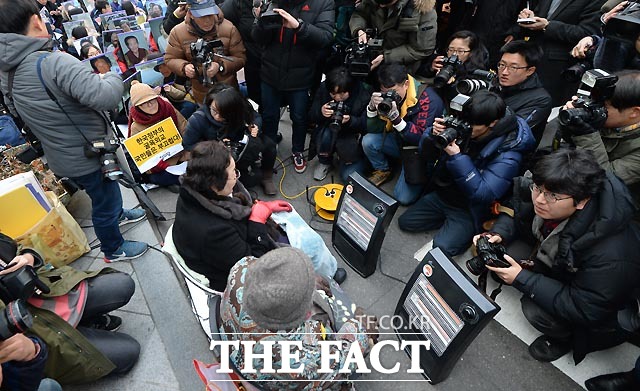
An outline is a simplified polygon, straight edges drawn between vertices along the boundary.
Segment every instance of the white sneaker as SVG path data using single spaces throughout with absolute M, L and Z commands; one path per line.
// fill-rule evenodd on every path
M 331 169 L 331 165 L 319 163 L 315 168 L 313 176 L 315 180 L 320 181 L 325 179 L 328 173 Z

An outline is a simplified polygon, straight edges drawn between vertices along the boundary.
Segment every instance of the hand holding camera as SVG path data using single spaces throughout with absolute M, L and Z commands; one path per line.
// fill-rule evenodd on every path
M 399 118 L 400 114 L 395 100 L 392 100 L 390 109 L 383 114 L 382 112 L 381 115 L 385 117 L 390 121 L 395 124 L 399 122 Z M 380 111 L 380 104 L 379 106 L 379 113 Z
M 371 97 L 370 101 L 368 105 L 368 110 L 372 112 L 376 112 L 378 108 L 379 103 L 382 102 L 382 93 L 380 92 L 374 92 Z
M 283 9 L 279 8 L 274 8 L 273 10 L 274 12 L 282 17 L 283 25 L 284 28 L 294 29 L 298 29 L 300 25 L 299 21 Z
M 186 64 L 184 68 L 184 72 L 186 77 L 191 79 L 196 78 L 196 74 L 194 65 L 190 63 L 188 64 Z
M 439 56 L 437 56 L 432 62 L 431 67 L 432 71 L 436 72 L 436 73 L 440 71 L 442 69 L 445 57 L 441 55 Z
M 586 58 L 587 53 L 593 45 L 593 39 L 590 35 L 581 39 L 576 46 L 572 49 L 571 53 L 572 57 L 577 58 L 582 58 L 580 59 Z
M 40 348 L 29 338 L 21 334 L 16 334 L 11 337 L 1 342 L 0 343 L 0 364 L 12 361 L 23 362 L 27 362 L 35 359 L 39 352 Z

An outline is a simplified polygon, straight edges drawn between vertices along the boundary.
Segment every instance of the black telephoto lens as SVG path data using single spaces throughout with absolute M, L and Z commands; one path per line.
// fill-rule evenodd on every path
M 25 302 L 19 299 L 9 303 L 0 314 L 0 341 L 3 341 L 19 333 L 23 333 L 33 325 L 33 320 L 31 315 L 26 306 Z

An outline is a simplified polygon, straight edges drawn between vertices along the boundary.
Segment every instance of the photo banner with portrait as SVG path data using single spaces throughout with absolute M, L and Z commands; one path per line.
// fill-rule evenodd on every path
M 84 27 L 87 31 L 88 35 L 93 36 L 97 36 L 98 34 L 93 23 L 87 24 L 84 19 L 76 20 L 62 23 L 66 36 L 71 39 L 73 29 L 80 26 Z
M 100 23 L 102 25 L 103 29 L 113 29 L 113 27 L 109 28 L 109 25 L 112 20 L 122 18 L 127 16 L 126 11 L 117 11 L 115 12 L 110 13 L 106 14 L 103 14 L 96 18 L 96 22 Z
M 137 30 L 135 31 L 124 32 L 118 35 L 118 40 L 124 56 L 129 67 L 133 67 L 137 64 L 145 62 L 149 54 L 149 46 L 144 30 Z
M 160 0 L 150 1 L 150 0 L 146 2 L 146 6 L 147 14 L 149 19 L 158 18 L 162 18 L 166 14 L 167 6 L 164 0 Z
M 150 60 L 146 62 L 135 65 L 135 69 L 140 73 L 142 83 L 148 84 L 152 87 L 156 87 L 163 86 L 164 82 L 164 77 L 159 71 L 159 66 L 164 63 L 164 59 L 165 58 L 161 57 L 156 59 Z
M 118 34 L 122 33 L 123 31 L 119 29 L 114 30 L 107 30 L 103 31 L 102 36 L 103 48 L 103 52 L 113 52 L 118 44 Z
M 156 166 L 162 160 L 166 160 L 175 155 L 183 150 L 182 139 L 172 118 L 170 117 L 138 133 L 124 141 L 124 145 L 140 172 L 145 172 Z
M 157 45 L 160 52 L 164 54 L 166 52 L 166 48 L 168 44 L 168 36 L 164 30 L 163 26 L 163 22 L 164 18 L 160 17 L 161 18 L 150 19 L 148 23 L 149 23 L 151 35 L 155 41 Z
M 121 74 L 121 70 L 118 64 L 113 52 L 109 52 L 96 56 L 90 58 L 82 61 L 85 66 L 93 72 L 100 74 L 106 73 L 110 71 L 117 74 Z
M 90 35 L 95 35 L 95 36 L 99 35 L 92 20 L 90 15 L 87 13 L 81 13 L 83 14 L 72 15 L 71 17 L 72 21 L 76 21 L 80 20 L 84 21 L 84 25 Z
M 113 19 L 108 23 L 108 29 L 121 29 L 126 32 L 129 30 L 140 30 L 141 26 L 138 23 L 136 16 L 126 16 L 121 18 Z

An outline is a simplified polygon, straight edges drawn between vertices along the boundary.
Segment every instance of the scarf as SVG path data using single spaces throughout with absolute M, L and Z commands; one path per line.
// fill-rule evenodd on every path
M 144 112 L 135 106 L 131 108 L 128 124 L 128 136 L 131 137 L 131 126 L 133 122 L 151 126 L 169 117 L 171 117 L 177 128 L 178 124 L 178 119 L 175 108 L 167 100 L 158 97 L 157 101 L 159 106 L 157 114 L 150 115 Z
M 412 76 L 408 75 L 409 85 L 404 101 L 399 109 L 400 118 L 404 118 L 407 113 L 409 108 L 415 106 L 418 102 L 419 97 L 417 96 L 417 92 L 415 80 Z M 381 118 L 386 122 L 385 131 L 389 132 L 393 130 L 393 125 L 391 121 L 385 118 Z

